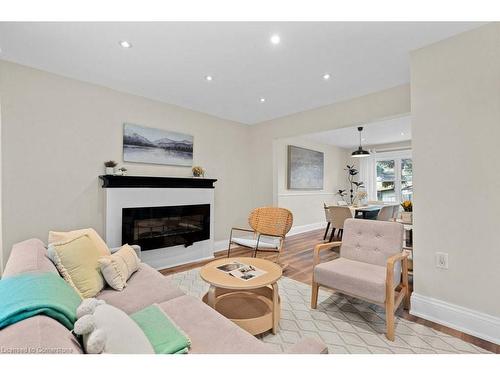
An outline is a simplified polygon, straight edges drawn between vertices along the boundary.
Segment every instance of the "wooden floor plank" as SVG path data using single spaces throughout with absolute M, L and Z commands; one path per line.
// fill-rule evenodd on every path
M 316 244 L 324 242 L 323 240 L 324 230 L 316 230 L 296 235 L 287 237 L 285 243 L 285 250 L 281 257 L 280 262 L 288 265 L 284 271 L 284 275 L 300 282 L 311 284 L 313 263 L 313 249 Z M 418 323 L 459 338 L 465 341 L 483 348 L 492 352 L 500 354 L 500 346 L 473 336 L 418 317 L 412 315 L 408 312 L 400 309 L 397 314 L 404 319 Z M 187 271 L 194 268 L 200 267 L 208 263 L 213 260 L 206 260 L 161 270 L 160 272 L 165 275 Z M 251 250 L 242 248 L 235 248 L 231 250 L 231 257 L 246 256 L 252 256 L 253 252 Z M 334 259 L 338 256 L 338 248 L 329 252 L 323 252 L 322 257 L 322 261 L 326 261 Z M 276 255 L 264 252 L 259 252 L 257 256 L 274 260 Z M 227 257 L 227 251 L 220 251 L 214 254 L 215 258 Z M 334 237 L 334 241 L 339 239 Z

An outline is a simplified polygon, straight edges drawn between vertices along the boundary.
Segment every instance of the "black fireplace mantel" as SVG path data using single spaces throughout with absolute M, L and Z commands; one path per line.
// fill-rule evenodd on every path
M 129 176 L 107 175 L 102 175 L 98 177 L 103 181 L 102 187 L 105 188 L 202 188 L 206 189 L 209 188 L 213 189 L 217 179 L 213 179 L 189 177 L 167 177 L 145 176 Z

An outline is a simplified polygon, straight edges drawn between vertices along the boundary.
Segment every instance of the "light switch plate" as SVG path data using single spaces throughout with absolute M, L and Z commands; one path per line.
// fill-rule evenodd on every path
M 435 261 L 437 269 L 438 268 L 444 269 L 448 269 L 448 253 L 440 252 L 436 252 L 435 257 Z

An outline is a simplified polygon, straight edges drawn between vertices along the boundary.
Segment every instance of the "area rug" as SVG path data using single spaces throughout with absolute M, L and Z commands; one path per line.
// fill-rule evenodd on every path
M 311 337 L 321 340 L 328 345 L 330 354 L 363 354 L 367 353 L 386 354 L 395 353 L 410 354 L 491 353 L 481 348 L 423 325 L 396 317 L 396 337 L 394 343 L 385 338 L 385 315 L 382 308 L 354 298 L 332 293 L 320 289 L 317 310 L 310 309 L 311 286 L 283 276 L 278 283 L 281 300 L 281 317 L 277 334 L 268 333 L 258 336 L 261 340 L 274 346 L 280 351 L 284 351 L 303 337 Z M 199 268 L 167 276 L 170 280 L 187 294 L 200 298 L 208 291 L 208 285 L 199 277 Z

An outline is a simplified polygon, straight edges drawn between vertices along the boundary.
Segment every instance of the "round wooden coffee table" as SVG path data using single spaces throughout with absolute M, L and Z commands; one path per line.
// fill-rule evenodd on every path
M 277 280 L 282 276 L 282 270 L 280 266 L 270 261 L 257 258 L 241 257 L 239 258 L 223 258 L 209 263 L 201 268 L 200 275 L 203 280 L 210 284 L 210 288 L 203 298 L 203 301 L 220 313 L 253 335 L 256 335 L 271 330 L 274 335 L 276 333 L 280 316 L 280 298 L 278 292 Z M 233 262 L 238 262 L 249 265 L 266 272 L 265 274 L 258 276 L 253 279 L 245 281 L 230 275 L 216 268 L 216 267 Z

